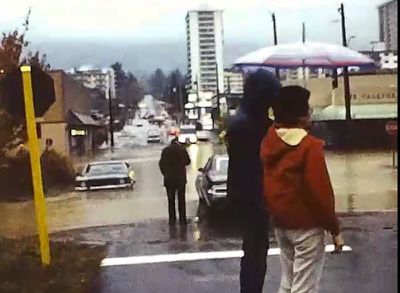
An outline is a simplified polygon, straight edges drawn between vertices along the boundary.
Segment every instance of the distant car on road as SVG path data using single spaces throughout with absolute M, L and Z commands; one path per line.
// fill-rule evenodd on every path
M 161 142 L 162 133 L 160 127 L 152 124 L 152 125 L 149 126 L 147 141 L 148 142 Z
M 196 133 L 197 137 L 199 141 L 208 141 L 210 138 L 210 131 L 206 130 L 198 130 Z
M 199 169 L 199 175 L 198 175 L 195 183 L 197 192 L 199 196 L 200 202 L 208 206 L 211 206 L 217 202 L 221 201 L 226 200 L 227 194 L 227 180 L 228 164 L 229 160 L 228 155 L 213 155 L 209 159 L 204 167 Z
M 210 139 L 211 131 L 208 131 L 210 130 L 204 128 L 202 124 L 199 121 L 196 126 L 196 134 L 199 141 L 208 141 Z
M 88 190 L 110 189 L 123 188 L 127 188 L 132 189 L 135 182 L 135 175 L 129 164 L 123 161 L 105 161 L 101 162 L 93 162 L 88 164 L 83 168 L 83 172 L 76 177 L 75 184 L 75 190 L 81 191 Z
M 193 144 L 197 143 L 198 139 L 196 133 L 196 126 L 194 125 L 182 125 L 179 130 L 178 141 L 183 144 Z

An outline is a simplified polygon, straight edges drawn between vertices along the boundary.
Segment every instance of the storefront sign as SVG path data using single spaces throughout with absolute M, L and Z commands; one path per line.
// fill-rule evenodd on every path
M 370 102 L 368 101 L 375 102 L 379 102 L 381 101 L 386 103 L 391 102 L 395 103 L 397 98 L 397 93 L 393 92 L 388 92 L 384 93 L 368 93 L 356 94 L 352 94 L 352 101 L 362 101 L 366 103 Z
M 85 130 L 72 129 L 71 132 L 71 136 L 83 136 L 87 135 L 87 131 Z

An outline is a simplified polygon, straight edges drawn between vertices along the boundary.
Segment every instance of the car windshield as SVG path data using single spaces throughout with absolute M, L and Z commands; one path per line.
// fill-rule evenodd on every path
M 214 168 L 218 173 L 227 174 L 228 170 L 228 162 L 229 162 L 228 158 L 217 158 L 215 161 Z
M 121 163 L 112 163 L 110 164 L 103 164 L 89 165 L 86 171 L 87 174 L 92 175 L 103 175 L 120 174 L 124 174 L 128 172 L 127 167 L 125 164 Z

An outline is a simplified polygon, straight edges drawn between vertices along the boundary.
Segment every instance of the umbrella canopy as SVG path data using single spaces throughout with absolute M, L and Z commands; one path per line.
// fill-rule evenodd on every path
M 297 43 L 281 44 L 263 48 L 252 52 L 238 59 L 234 63 L 235 66 L 261 66 L 279 68 L 294 68 L 303 67 L 326 68 L 336 68 L 352 66 L 363 67 L 375 66 L 374 60 L 349 48 L 337 45 L 331 44 L 312 42 L 295 42 Z

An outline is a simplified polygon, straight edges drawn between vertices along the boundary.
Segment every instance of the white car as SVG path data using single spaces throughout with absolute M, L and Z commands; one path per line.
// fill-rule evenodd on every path
M 148 136 L 147 141 L 150 142 L 161 142 L 161 138 L 162 134 L 161 129 L 156 125 L 150 125 L 149 128 L 148 132 Z
M 197 143 L 198 139 L 196 132 L 196 127 L 193 125 L 182 125 L 180 128 L 178 137 L 178 141 L 183 144 L 193 144 Z
M 210 136 L 210 131 L 206 130 L 198 130 L 196 133 L 198 140 L 203 141 L 205 141 L 209 140 Z

